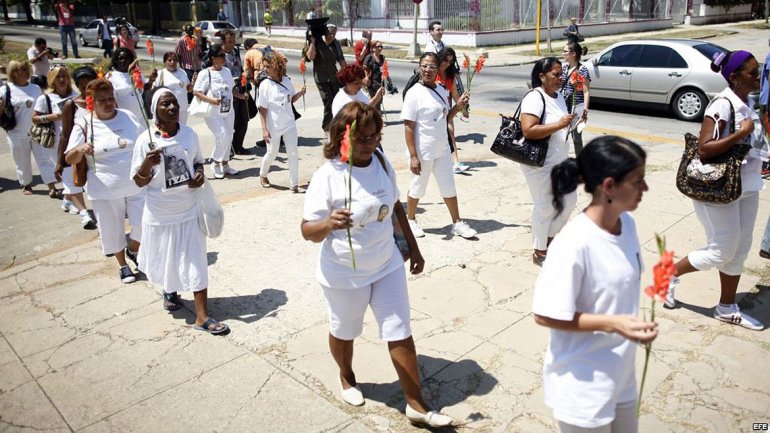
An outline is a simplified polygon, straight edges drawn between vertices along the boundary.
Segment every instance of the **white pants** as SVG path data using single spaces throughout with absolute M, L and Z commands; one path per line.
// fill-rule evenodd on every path
M 78 194 L 83 192 L 83 188 L 74 185 L 73 172 L 73 166 L 68 166 L 63 168 L 62 174 L 62 178 L 61 182 L 63 186 L 63 192 L 67 195 Z
M 31 185 L 33 176 L 32 167 L 32 155 L 34 155 L 35 161 L 38 167 L 42 179 L 45 184 L 56 183 L 56 178 L 54 173 L 57 155 L 57 145 L 50 149 L 43 147 L 28 137 L 15 137 L 7 136 L 7 141 L 10 147 L 16 168 L 17 178 L 22 186 Z
M 336 289 L 322 286 L 327 302 L 331 335 L 342 340 L 352 340 L 361 335 L 367 306 L 371 306 L 380 331 L 380 339 L 387 341 L 401 341 L 411 336 L 410 317 L 410 310 L 405 272 L 404 268 L 399 268 L 366 287 L 354 289 Z
M 564 208 L 561 214 L 556 215 L 556 210 L 553 205 L 553 195 L 550 174 L 553 166 L 548 166 L 537 168 L 521 166 L 530 192 L 533 204 L 533 208 L 531 220 L 531 229 L 533 241 L 533 248 L 537 250 L 546 250 L 548 238 L 553 238 L 566 224 L 577 201 L 577 191 L 573 192 L 563 197 Z
M 696 215 L 705 229 L 707 245 L 701 249 L 693 251 L 688 254 L 688 259 L 692 266 L 699 270 L 707 270 L 715 268 L 726 275 L 735 276 L 742 274 L 743 264 L 750 250 L 752 242 L 752 235 L 758 210 L 759 192 L 744 192 L 739 199 L 727 204 L 718 204 L 701 202 L 693 200 Z
M 298 133 L 295 126 L 283 134 L 284 142 L 287 154 L 290 174 L 290 187 L 298 186 Z M 267 150 L 261 162 L 260 177 L 266 177 L 270 171 L 270 167 L 277 155 L 280 147 L 281 135 L 276 135 L 271 132 L 271 137 L 270 141 L 267 145 Z
M 205 122 L 207 126 L 214 135 L 215 144 L 212 152 L 211 159 L 217 162 L 229 161 L 230 157 L 230 152 L 234 130 L 234 112 L 231 112 L 227 117 L 223 117 L 215 113 L 210 116 L 205 118 Z
M 92 206 L 98 222 L 98 228 L 101 240 L 103 253 L 108 256 L 122 251 L 126 247 L 125 230 L 125 220 L 127 215 L 131 228 L 129 238 L 137 242 L 141 241 L 142 218 L 145 198 L 145 192 L 143 191 L 135 195 L 117 199 L 106 200 L 92 199 Z
M 629 403 L 617 404 L 615 412 L 615 419 L 609 424 L 603 426 L 592 428 L 585 428 L 576 426 L 559 421 L 558 423 L 559 429 L 559 433 L 638 433 L 638 420 L 636 416 L 636 402 Z
M 419 175 L 412 174 L 411 183 L 408 196 L 417 199 L 422 198 L 425 194 L 431 174 L 436 178 L 440 193 L 443 198 L 457 197 L 455 186 L 451 155 L 448 155 L 443 157 L 432 160 L 420 160 L 421 170 Z

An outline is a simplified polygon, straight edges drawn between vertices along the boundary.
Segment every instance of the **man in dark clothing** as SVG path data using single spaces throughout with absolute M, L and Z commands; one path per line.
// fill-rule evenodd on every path
M 321 40 L 311 37 L 307 49 L 306 56 L 309 61 L 313 62 L 313 72 L 314 80 L 318 88 L 324 107 L 324 117 L 322 123 L 322 129 L 328 133 L 330 123 L 332 119 L 331 107 L 335 96 L 339 90 L 339 84 L 336 77 L 338 62 L 343 69 L 346 64 L 341 48 L 335 38 L 337 28 L 333 24 L 329 24 L 327 34 Z
M 232 143 L 232 150 L 235 154 L 242 155 L 249 153 L 243 148 L 243 143 L 249 122 L 247 101 L 248 95 L 246 88 L 241 86 L 241 77 L 243 73 L 243 63 L 238 48 L 235 47 L 235 33 L 228 29 L 224 31 L 223 36 L 224 45 L 222 46 L 225 53 L 225 67 L 230 70 L 232 76 L 235 83 L 235 88 L 239 90 L 234 92 L 233 107 L 235 114 L 234 127 L 234 131 Z
M 564 36 L 566 36 L 569 43 L 574 43 L 581 42 L 583 39 L 579 32 L 577 21 L 577 17 L 571 17 L 570 19 L 571 23 L 568 27 L 564 32 Z

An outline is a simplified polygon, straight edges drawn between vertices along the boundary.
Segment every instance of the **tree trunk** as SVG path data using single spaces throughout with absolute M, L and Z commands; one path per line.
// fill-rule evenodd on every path
M 150 3 L 151 23 L 151 27 L 149 33 L 154 35 L 159 33 L 161 29 L 160 8 L 160 2 L 156 1 L 151 1 Z
M 26 16 L 26 22 L 29 24 L 34 24 L 35 20 L 32 13 L 31 2 L 30 0 L 21 0 L 20 3 L 23 9 Z
M 7 0 L 0 0 L 0 5 L 2 6 L 3 18 L 5 22 L 10 21 L 8 14 Z

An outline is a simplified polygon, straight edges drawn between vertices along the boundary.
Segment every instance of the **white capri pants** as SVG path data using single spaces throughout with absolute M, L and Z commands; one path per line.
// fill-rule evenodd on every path
M 533 208 L 531 220 L 531 229 L 533 241 L 533 248 L 537 250 L 546 250 L 548 238 L 554 238 L 568 221 L 577 200 L 577 191 L 563 196 L 564 209 L 560 215 L 556 216 L 556 210 L 553 205 L 553 195 L 550 175 L 553 165 L 541 167 L 530 167 L 521 165 L 522 170 L 530 192 L 533 204 Z
M 74 185 L 73 170 L 73 166 L 68 166 L 63 168 L 61 179 L 61 182 L 63 186 L 63 191 L 65 195 L 69 195 L 78 194 L 83 192 L 83 188 Z
M 281 136 L 283 136 L 288 159 L 290 175 L 290 187 L 298 186 L 298 132 L 296 126 L 281 134 L 283 135 L 278 135 L 271 133 L 271 137 L 270 142 L 267 146 L 267 150 L 262 159 L 260 171 L 260 176 L 265 177 L 269 174 L 271 165 L 274 161 L 279 151 Z
M 222 117 L 216 113 L 205 118 L 205 122 L 207 126 L 214 135 L 215 144 L 212 152 L 211 159 L 217 162 L 229 161 L 230 157 L 230 152 L 234 130 L 234 122 L 235 116 L 233 111 L 226 117 Z
M 615 412 L 615 419 L 609 424 L 603 426 L 592 428 L 585 428 L 576 426 L 559 421 L 558 423 L 559 429 L 559 433 L 638 433 L 638 420 L 636 416 L 636 402 L 617 404 Z
M 701 249 L 693 251 L 688 254 L 688 259 L 692 266 L 701 271 L 715 268 L 726 275 L 737 276 L 741 274 L 743 269 L 743 264 L 749 253 L 752 243 L 752 235 L 758 210 L 759 192 L 753 191 L 743 193 L 740 198 L 730 203 L 724 204 L 707 203 L 693 200 L 694 207 L 697 217 L 705 229 L 707 245 Z
M 98 228 L 101 239 L 103 254 L 110 255 L 120 252 L 127 246 L 125 236 L 125 220 L 127 215 L 131 230 L 129 234 L 129 239 L 139 242 L 141 241 L 142 227 L 142 219 L 145 197 L 145 192 L 143 191 L 135 195 L 117 199 L 91 199 L 92 205 L 98 224 Z
M 411 183 L 408 196 L 417 199 L 422 198 L 425 194 L 428 182 L 431 174 L 435 176 L 441 196 L 444 198 L 456 197 L 456 192 L 452 167 L 451 155 L 447 155 L 433 160 L 420 160 L 421 170 L 419 175 L 412 174 Z
M 26 186 L 32 183 L 33 174 L 32 169 L 32 156 L 34 155 L 35 161 L 38 167 L 42 179 L 45 184 L 56 183 L 56 178 L 54 173 L 55 169 L 57 154 L 57 146 L 50 148 L 45 148 L 40 145 L 28 137 L 7 136 L 7 140 L 15 163 L 17 178 L 22 186 Z
M 404 268 L 399 268 L 389 274 L 365 287 L 354 289 L 334 289 L 321 285 L 327 301 L 329 315 L 331 335 L 341 340 L 353 340 L 362 334 L 364 317 L 367 306 L 371 307 L 378 325 L 380 339 L 387 342 L 403 340 L 411 336 L 410 317 L 410 310 L 405 272 Z

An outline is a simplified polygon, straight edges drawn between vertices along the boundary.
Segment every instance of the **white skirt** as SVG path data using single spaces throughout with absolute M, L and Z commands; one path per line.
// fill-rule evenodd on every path
M 206 239 L 198 226 L 198 220 L 194 218 L 180 223 L 165 225 L 143 225 L 141 244 L 138 259 L 138 267 L 147 277 L 150 282 L 161 285 L 166 293 L 171 293 L 181 291 L 199 291 L 207 288 L 208 284 Z

